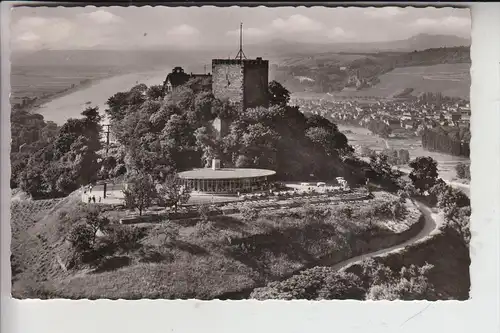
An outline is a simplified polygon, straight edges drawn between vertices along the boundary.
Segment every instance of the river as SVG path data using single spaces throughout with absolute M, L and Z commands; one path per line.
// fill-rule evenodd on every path
M 166 68 L 168 69 L 126 74 L 112 77 L 97 81 L 91 85 L 50 101 L 40 106 L 36 111 L 44 116 L 44 120 L 52 121 L 60 125 L 64 124 L 69 118 L 80 118 L 83 110 L 89 106 L 98 106 L 101 114 L 104 115 L 108 98 L 119 92 L 130 90 L 133 86 L 143 83 L 148 86 L 162 84 L 168 74 L 172 68 Z
M 420 138 L 398 139 L 391 138 L 383 139 L 371 133 L 368 129 L 357 127 L 342 125 L 338 125 L 339 130 L 343 132 L 350 131 L 345 134 L 351 145 L 365 146 L 375 151 L 380 151 L 387 148 L 387 147 L 395 149 L 408 149 L 411 159 L 421 156 L 429 156 L 438 162 L 438 167 L 439 175 L 443 180 L 450 181 L 455 180 L 456 176 L 455 166 L 460 162 L 469 163 L 471 159 L 460 156 L 455 156 L 443 153 L 425 150 L 422 146 Z

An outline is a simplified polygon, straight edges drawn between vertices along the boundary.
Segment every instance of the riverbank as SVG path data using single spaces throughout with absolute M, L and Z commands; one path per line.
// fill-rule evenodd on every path
M 103 80 L 111 78 L 115 76 L 120 75 L 119 73 L 110 73 L 110 74 L 100 77 L 93 78 L 82 80 L 81 83 L 75 84 L 56 92 L 40 96 L 35 99 L 31 102 L 24 106 L 21 106 L 20 109 L 24 111 L 40 113 L 37 111 L 40 107 L 53 101 L 59 98 L 69 95 L 78 91 L 89 87 Z
M 95 80 L 83 86 L 78 86 L 71 90 L 54 97 L 37 107 L 36 112 L 44 116 L 45 121 L 52 121 L 59 125 L 63 124 L 70 118 L 79 118 L 81 113 L 85 108 L 90 106 L 94 107 L 97 106 L 102 114 L 106 108 L 106 101 L 115 94 L 122 91 L 126 91 L 138 84 L 144 83 L 148 86 L 155 85 L 161 85 L 171 68 L 167 67 L 162 70 L 155 70 L 115 75 L 112 75 L 106 78 Z

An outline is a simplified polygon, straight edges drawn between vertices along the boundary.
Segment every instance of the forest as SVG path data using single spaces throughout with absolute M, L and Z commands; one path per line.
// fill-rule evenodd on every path
M 457 156 L 462 156 L 469 157 L 470 151 L 470 139 L 471 135 L 469 127 L 446 127 L 442 126 L 437 128 L 425 130 L 422 134 L 422 146 L 426 149 L 433 151 L 437 151 Z

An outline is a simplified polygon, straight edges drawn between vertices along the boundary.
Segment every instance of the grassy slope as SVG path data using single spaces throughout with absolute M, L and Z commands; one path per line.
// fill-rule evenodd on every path
M 361 202 L 328 207 L 330 214 L 326 219 L 306 222 L 303 208 L 296 210 L 276 211 L 251 222 L 243 222 L 239 215 L 212 218 L 211 228 L 207 228 L 193 221 L 179 221 L 180 234 L 169 250 L 163 253 L 159 249 L 159 226 L 149 225 L 148 234 L 142 241 L 142 249 L 111 258 L 99 272 L 86 269 L 63 271 L 57 261 L 57 256 L 65 263 L 70 256 L 70 248 L 63 238 L 70 227 L 61 222 L 57 216 L 61 210 L 67 211 L 77 203 L 78 197 L 73 196 L 62 202 L 56 210 L 27 231 L 28 237 L 20 239 L 21 244 L 16 246 L 17 251 L 26 251 L 22 258 L 26 261 L 25 270 L 14 284 L 13 293 L 15 297 L 33 297 L 33 290 L 44 290 L 50 292 L 51 297 L 78 298 L 212 298 L 224 293 L 257 286 L 287 275 L 313 262 L 337 249 L 336 253 L 343 255 L 356 252 L 357 248 L 366 246 L 366 241 L 377 236 L 394 235 L 393 224 L 388 220 L 381 225 L 369 228 L 369 219 L 373 203 L 381 203 L 388 198 L 377 198 L 368 204 Z M 352 207 L 355 215 L 351 218 L 341 218 L 340 208 Z M 248 250 L 243 249 L 242 243 L 248 244 Z M 230 246 L 227 236 L 232 238 Z
M 60 274 L 60 268 L 56 260 L 55 254 L 63 255 L 68 253 L 68 248 L 61 237 L 69 230 L 69 226 L 61 224 L 56 217 L 59 211 L 75 205 L 81 201 L 80 194 L 75 193 L 61 200 L 46 200 L 27 202 L 20 204 L 14 204 L 11 208 L 11 218 L 12 240 L 11 247 L 12 255 L 11 260 L 18 269 L 13 269 L 13 283 L 12 292 L 15 297 L 21 297 L 32 290 L 38 288 L 39 284 L 55 274 Z M 32 207 L 28 211 L 26 207 Z

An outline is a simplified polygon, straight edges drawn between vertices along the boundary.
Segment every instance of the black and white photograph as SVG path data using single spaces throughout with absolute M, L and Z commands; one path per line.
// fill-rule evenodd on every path
M 10 14 L 10 202 L 12 298 L 21 299 L 143 299 L 250 300 L 467 301 L 470 297 L 470 224 L 471 14 L 469 8 L 403 7 L 353 7 L 338 7 L 193 7 L 144 6 L 14 7 Z

